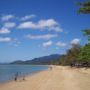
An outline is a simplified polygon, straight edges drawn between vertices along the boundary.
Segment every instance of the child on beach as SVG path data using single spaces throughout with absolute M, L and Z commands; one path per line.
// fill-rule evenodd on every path
M 23 81 L 25 81 L 25 74 L 23 77 Z
M 17 81 L 18 77 L 18 71 L 15 75 L 14 81 Z

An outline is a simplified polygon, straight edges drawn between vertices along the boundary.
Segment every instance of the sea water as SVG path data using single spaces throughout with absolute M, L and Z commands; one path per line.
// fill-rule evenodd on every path
M 48 66 L 34 65 L 0 65 L 0 83 L 2 83 L 12 80 L 14 80 L 15 75 L 18 71 L 18 76 L 20 77 L 32 74 L 33 73 L 38 72 L 43 70 L 48 69 Z

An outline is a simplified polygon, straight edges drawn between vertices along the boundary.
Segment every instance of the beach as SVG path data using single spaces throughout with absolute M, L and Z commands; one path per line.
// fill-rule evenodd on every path
M 33 74 L 29 76 L 27 76 L 26 75 L 25 80 L 23 80 L 21 79 L 15 82 L 16 81 L 11 81 L 7 83 L 1 84 L 0 85 L 0 90 L 90 90 L 90 69 L 81 68 L 81 69 L 66 67 L 68 66 L 52 66 L 52 68 L 49 68 L 46 70 Z

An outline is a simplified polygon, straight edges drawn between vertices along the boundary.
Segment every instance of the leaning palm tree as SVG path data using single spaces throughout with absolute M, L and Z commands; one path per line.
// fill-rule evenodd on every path
M 83 13 L 84 14 L 90 14 L 90 0 L 86 0 L 85 2 L 79 2 L 78 4 L 80 7 L 78 11 L 79 14 Z M 83 30 L 84 35 L 88 37 L 88 42 L 90 45 L 90 29 L 85 29 L 87 30 Z
M 90 14 L 90 0 L 86 0 L 85 2 L 79 2 L 78 4 L 80 7 L 78 11 L 79 15 L 81 13 L 86 14 Z

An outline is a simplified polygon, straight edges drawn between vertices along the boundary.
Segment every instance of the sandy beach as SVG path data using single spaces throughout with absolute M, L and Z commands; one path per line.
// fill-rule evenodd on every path
M 52 66 L 52 69 L 44 70 L 46 71 L 39 72 L 30 76 L 28 76 L 24 79 L 27 79 L 24 81 L 20 80 L 16 82 L 14 81 L 9 82 L 4 84 L 0 84 L 0 90 L 90 90 L 90 69 L 85 70 L 84 68 L 82 69 L 77 69 L 68 67 L 56 66 Z

